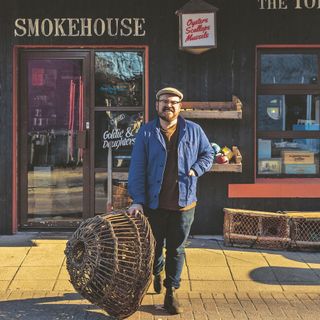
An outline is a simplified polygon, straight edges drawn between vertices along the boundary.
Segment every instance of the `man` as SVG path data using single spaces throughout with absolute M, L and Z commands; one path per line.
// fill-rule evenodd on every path
M 129 173 L 128 185 L 129 193 L 133 200 L 133 204 L 128 210 L 129 214 L 134 214 L 138 211 L 144 212 L 150 223 L 156 242 L 154 266 L 154 289 L 157 293 L 161 293 L 163 284 L 166 289 L 164 304 L 165 309 L 171 314 L 177 314 L 183 312 L 174 291 L 180 287 L 180 278 L 184 262 L 184 253 L 185 243 L 188 237 L 193 220 L 196 203 L 196 186 L 198 178 L 212 167 L 213 159 L 213 150 L 205 134 L 199 125 L 193 122 L 186 120 L 179 116 L 183 94 L 175 88 L 166 87 L 156 93 L 156 109 L 158 114 L 157 118 L 141 127 L 137 135 L 133 149 Z M 163 251 L 164 245 L 166 249 L 166 256 L 164 260 Z M 165 266 L 165 278 L 163 282 L 163 270 Z

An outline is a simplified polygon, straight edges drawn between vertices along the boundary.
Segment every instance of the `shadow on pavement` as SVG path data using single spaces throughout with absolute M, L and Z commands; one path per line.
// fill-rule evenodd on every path
M 12 300 L 0 301 L 0 319 L 9 320 L 17 319 L 40 320 L 70 320 L 68 319 L 81 320 L 87 319 L 94 320 L 114 320 L 114 318 L 108 315 L 99 308 L 82 299 L 80 295 L 73 293 L 67 293 L 62 296 L 31 298 L 25 298 L 27 299 L 20 298 Z M 81 303 L 78 302 L 81 298 Z
M 63 240 L 68 241 L 71 236 L 74 232 L 20 232 L 14 235 L 4 235 L 0 236 L 0 247 L 28 247 L 37 246 L 36 241 L 40 241 Z
M 274 266 L 270 267 L 260 267 L 252 270 L 249 275 L 252 280 L 260 283 L 269 284 L 277 284 L 293 286 L 295 285 L 310 286 L 320 285 L 320 276 L 319 278 L 316 272 L 320 273 L 320 269 L 295 268 L 291 267 L 283 267 Z M 271 270 L 275 277 L 270 277 L 270 270 Z

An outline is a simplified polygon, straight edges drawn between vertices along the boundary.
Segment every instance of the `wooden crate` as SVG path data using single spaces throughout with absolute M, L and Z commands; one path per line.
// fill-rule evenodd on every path
M 237 146 L 232 146 L 232 151 L 234 155 L 233 159 L 234 163 L 222 164 L 220 164 L 214 163 L 210 171 L 217 172 L 236 172 L 241 173 L 242 171 L 242 156 Z
M 224 208 L 224 241 L 226 246 L 237 246 L 255 248 L 278 249 L 286 249 L 290 243 L 290 234 L 289 219 L 286 214 L 270 212 Z

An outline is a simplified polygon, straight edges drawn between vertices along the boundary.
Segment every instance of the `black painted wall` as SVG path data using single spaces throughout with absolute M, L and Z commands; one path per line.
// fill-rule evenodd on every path
M 294 10 L 291 5 L 296 1 L 288 0 L 288 10 L 258 10 L 258 0 L 206 0 L 211 4 L 218 8 L 218 47 L 197 56 L 178 50 L 178 19 L 174 12 L 185 4 L 188 0 L 90 0 L 47 1 L 33 0 L 1 0 L 0 23 L 0 145 L 0 175 L 1 179 L 0 190 L 0 233 L 9 233 L 11 229 L 12 151 L 12 52 L 14 44 L 27 44 L 50 45 L 60 44 L 95 45 L 143 44 L 149 46 L 149 76 L 150 112 L 151 118 L 155 115 L 154 104 L 155 92 L 161 87 L 169 85 L 181 89 L 185 95 L 185 100 L 220 101 L 229 101 L 233 93 L 243 101 L 243 120 L 199 120 L 211 140 L 223 145 L 238 145 L 243 155 L 243 173 L 209 173 L 201 178 L 198 191 L 199 199 L 194 225 L 192 230 L 193 234 L 217 234 L 222 233 L 224 207 L 235 207 L 262 210 L 318 210 L 320 206 L 320 199 L 240 199 L 228 199 L 227 194 L 228 183 L 252 183 L 254 178 L 254 108 L 255 46 L 259 44 L 320 44 L 320 10 Z M 18 17 L 44 18 L 50 17 L 143 17 L 147 20 L 145 37 L 112 38 L 102 37 L 83 38 L 77 37 L 13 38 L 13 22 Z

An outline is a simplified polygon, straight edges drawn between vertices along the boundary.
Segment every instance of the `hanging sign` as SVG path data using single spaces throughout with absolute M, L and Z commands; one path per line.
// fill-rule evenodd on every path
M 216 26 L 216 13 L 218 9 L 202 0 L 191 0 L 175 13 L 179 16 L 179 49 L 187 51 L 197 54 L 201 53 L 213 48 L 217 47 Z
M 182 43 L 182 47 L 216 47 L 215 27 L 215 17 L 214 13 L 204 13 L 202 14 L 186 14 L 182 15 L 182 40 L 181 38 Z

